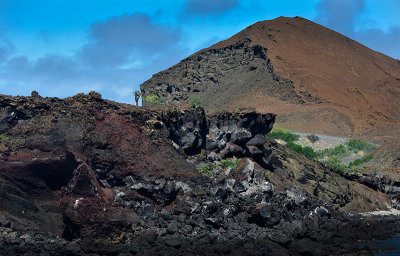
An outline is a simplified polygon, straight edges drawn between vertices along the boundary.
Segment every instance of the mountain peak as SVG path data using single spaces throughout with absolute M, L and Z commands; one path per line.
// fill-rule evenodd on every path
M 400 127 L 400 67 L 398 60 L 372 50 L 341 34 L 314 22 L 300 17 L 279 17 L 275 19 L 257 22 L 231 37 L 194 54 L 173 67 L 156 75 L 141 86 L 144 92 L 151 92 L 167 98 L 167 102 L 184 102 L 191 97 L 200 97 L 205 103 L 205 109 L 233 109 L 243 107 L 251 107 L 263 112 L 274 112 L 278 114 L 277 125 L 301 131 L 347 136 L 359 135 L 389 127 Z M 154 83 L 160 84 L 167 83 L 169 88 L 166 92 L 154 90 Z

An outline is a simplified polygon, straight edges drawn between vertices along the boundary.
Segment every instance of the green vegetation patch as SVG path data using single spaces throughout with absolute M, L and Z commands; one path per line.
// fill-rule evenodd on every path
M 196 169 L 198 172 L 211 178 L 215 178 L 214 170 L 215 171 L 217 167 L 217 165 L 216 163 L 210 163 L 212 164 L 201 165 L 197 166 Z M 241 160 L 234 158 L 231 159 L 225 159 L 221 160 L 221 165 L 218 164 L 219 165 L 218 170 L 224 169 L 236 169 L 239 165 Z
M 159 96 L 155 95 L 146 95 L 144 99 L 146 103 L 150 104 L 151 105 L 156 105 L 161 104 L 163 103 Z
M 346 143 L 348 150 L 355 152 L 361 151 L 370 152 L 376 149 L 377 147 L 377 145 L 367 142 L 359 140 L 351 140 Z
M 326 156 L 329 157 L 342 157 L 346 155 L 347 151 L 346 146 L 342 145 L 338 145 L 338 146 L 333 148 L 329 148 L 319 151 L 319 156 L 317 157 L 321 158 Z
M 192 97 L 194 98 L 191 98 L 188 102 L 191 106 L 196 108 L 202 106 L 202 102 L 200 98 L 196 97 Z
M 239 161 L 240 163 L 239 159 L 225 159 L 221 160 L 221 162 L 223 166 L 223 168 L 228 169 L 226 168 L 230 168 L 234 169 L 238 167 L 239 165 Z
M 345 173 L 350 172 L 350 171 L 347 165 L 341 163 L 341 162 L 338 158 L 332 157 L 328 157 L 328 159 L 323 161 L 321 161 L 325 163 L 325 164 L 336 172 L 339 173 Z
M 6 135 L 0 134 L 0 143 L 3 143 L 7 141 L 8 139 L 8 137 L 4 136 Z
M 199 172 L 210 177 L 210 178 L 214 178 L 215 177 L 215 173 L 214 175 L 213 170 L 215 167 L 214 165 L 208 166 L 210 165 L 204 165 L 202 166 L 198 166 L 197 165 L 196 170 Z
M 340 145 L 334 148 L 325 150 L 320 153 L 319 160 L 337 172 L 342 173 L 354 173 L 358 171 L 361 167 L 373 159 L 373 155 L 369 153 L 376 149 L 377 145 L 367 142 L 359 140 L 350 140 L 344 145 Z M 347 164 L 343 164 L 341 161 L 344 157 L 351 156 L 349 155 L 360 152 L 367 153 L 366 155 Z
M 264 175 L 266 180 L 269 181 L 270 179 L 270 174 L 272 174 L 268 171 L 265 171 Z
M 333 170 L 339 173 L 352 173 L 356 172 L 364 165 L 373 159 L 373 155 L 369 153 L 376 149 L 377 145 L 367 142 L 359 140 L 351 140 L 343 145 L 339 145 L 335 147 L 317 151 L 310 147 L 300 145 L 296 143 L 300 137 L 299 135 L 295 134 L 289 130 L 280 128 L 274 128 L 268 135 L 270 138 L 282 140 L 286 142 L 286 147 L 294 151 L 307 157 L 307 158 L 317 160 L 324 163 Z M 362 152 L 366 155 L 347 164 L 343 163 L 342 160 L 358 152 Z
M 373 159 L 373 155 L 369 153 L 369 155 L 363 157 L 359 159 L 353 160 L 355 161 L 348 163 L 350 164 L 345 164 L 341 163 L 339 159 L 331 157 L 327 159 L 329 160 L 324 161 L 324 163 L 336 172 L 344 174 L 355 173 L 357 173 L 362 166 L 367 163 Z
M 371 154 L 368 155 L 363 157 L 359 159 L 357 159 L 350 163 L 349 164 L 348 166 L 352 168 L 361 166 L 366 163 L 372 160 L 373 159 L 373 155 Z
M 297 141 L 300 137 L 299 135 L 293 133 L 286 129 L 280 128 L 274 128 L 271 132 L 267 134 L 267 136 L 273 139 L 279 139 L 285 141 L 286 143 L 293 142 Z
M 308 158 L 312 159 L 316 159 L 319 154 L 312 148 L 307 146 L 305 147 L 295 143 L 291 141 L 289 141 L 288 143 L 287 141 L 286 147 L 287 147 L 298 153 L 303 155 L 307 157 Z

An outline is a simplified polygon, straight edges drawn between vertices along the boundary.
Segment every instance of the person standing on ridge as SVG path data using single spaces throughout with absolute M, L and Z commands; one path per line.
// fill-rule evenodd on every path
M 141 95 L 140 91 L 136 90 L 135 91 L 134 93 L 136 106 L 138 106 L 138 102 Z

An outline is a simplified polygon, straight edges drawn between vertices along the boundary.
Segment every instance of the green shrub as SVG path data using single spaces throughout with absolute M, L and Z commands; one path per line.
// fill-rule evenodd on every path
M 190 99 L 188 103 L 193 107 L 197 108 L 198 107 L 202 106 L 202 102 L 200 98 L 196 97 L 194 97 Z
M 149 105 L 154 105 L 161 104 L 161 100 L 160 100 L 159 96 L 155 95 L 146 95 L 144 99 L 146 103 L 151 104 Z
M 312 159 L 316 159 L 318 157 L 318 153 L 313 150 L 313 148 L 307 146 L 305 147 L 302 146 L 294 143 L 295 142 L 290 141 L 288 143 L 287 141 L 286 147 L 287 147 L 294 151 L 307 157 L 308 158 Z
M 228 159 L 225 159 L 221 160 L 223 167 L 223 168 L 227 169 L 225 168 L 230 168 L 234 169 L 238 167 L 239 165 L 239 159 L 234 159 L 232 160 Z
M 213 172 L 213 170 L 214 166 L 211 167 L 207 165 L 202 165 L 204 166 L 198 166 L 197 165 L 196 170 L 199 172 L 212 178 L 216 177 L 215 176 Z
M 265 171 L 264 175 L 266 180 L 269 181 L 270 179 L 270 172 L 269 171 Z
M 351 140 L 346 143 L 347 149 L 354 152 L 363 151 L 370 152 L 376 149 L 377 147 L 377 145 L 359 140 Z
M 6 135 L 0 134 L 0 143 L 6 142 L 8 139 L 8 137 L 4 136 Z
M 288 130 L 280 128 L 275 128 L 277 129 L 273 129 L 269 134 L 268 132 L 267 136 L 274 139 L 279 139 L 284 141 L 288 143 L 289 142 L 293 142 L 298 140 L 300 136 L 291 132 Z

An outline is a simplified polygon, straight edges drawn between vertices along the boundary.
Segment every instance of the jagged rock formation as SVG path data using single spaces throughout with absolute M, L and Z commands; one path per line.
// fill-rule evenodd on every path
M 145 98 L 149 95 L 156 95 L 166 103 L 186 103 L 190 97 L 200 97 L 207 111 L 213 112 L 217 109 L 225 109 L 229 111 L 243 107 L 255 108 L 261 112 L 272 112 L 278 114 L 277 121 L 279 125 L 299 131 L 346 136 L 360 135 L 385 129 L 398 132 L 400 128 L 400 106 L 397 99 L 400 98 L 400 62 L 382 54 L 375 52 L 360 44 L 338 33 L 302 18 L 289 18 L 281 17 L 273 20 L 258 22 L 230 38 L 198 52 L 190 56 L 174 66 L 157 74 L 140 86 Z
M 267 49 L 259 45 L 251 46 L 249 38 L 248 39 L 220 49 L 210 49 L 189 57 L 170 69 L 154 75 L 152 79 L 142 84 L 141 88 L 145 100 L 147 95 L 158 95 L 166 104 L 177 103 L 184 103 L 188 101 L 190 96 L 200 94 L 205 106 L 212 108 L 216 108 L 220 106 L 219 102 L 234 102 L 236 97 L 243 97 L 250 96 L 254 94 L 269 94 L 281 100 L 296 104 L 300 104 L 304 103 L 302 97 L 295 92 L 292 81 L 279 77 L 274 71 L 270 61 L 267 56 Z M 147 105 L 146 100 L 143 105 Z
M 271 130 L 276 115 L 251 112 L 221 113 L 206 117 L 203 109 L 178 106 L 166 108 L 142 108 L 103 100 L 98 93 L 92 92 L 88 95 L 79 94 L 67 99 L 32 97 L 11 97 L 0 95 L 0 255 L 25 254 L 67 254 L 71 255 L 124 253 L 161 255 L 170 254 L 258 254 L 293 255 L 341 253 L 357 250 L 356 240 L 385 236 L 400 230 L 393 217 L 371 218 L 360 216 L 356 212 L 383 209 L 390 203 L 382 193 L 359 183 L 345 179 L 318 163 L 304 158 L 265 138 L 264 134 Z M 206 165 L 204 175 L 195 169 Z M 236 162 L 236 166 L 227 166 L 228 161 Z

